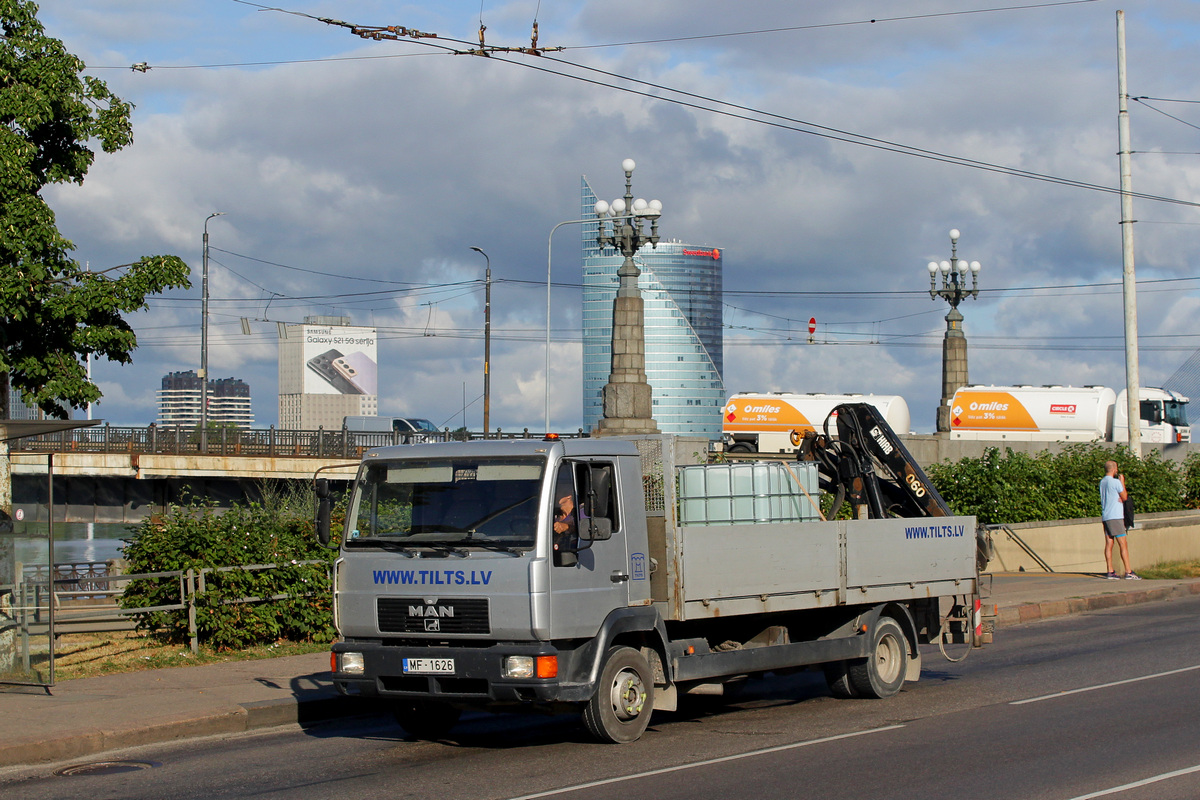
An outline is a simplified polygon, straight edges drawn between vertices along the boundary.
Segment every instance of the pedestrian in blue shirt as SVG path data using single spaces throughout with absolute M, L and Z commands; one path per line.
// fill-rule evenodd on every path
M 1106 475 L 1100 480 L 1099 489 L 1102 512 L 1101 516 L 1105 535 L 1105 548 L 1104 552 L 1108 579 L 1119 579 L 1113 570 L 1112 553 L 1114 541 L 1118 543 L 1126 579 L 1140 580 L 1139 576 L 1132 570 L 1126 534 L 1124 503 L 1128 496 L 1124 483 L 1124 476 L 1118 472 L 1118 464 L 1114 461 L 1110 460 L 1105 463 Z

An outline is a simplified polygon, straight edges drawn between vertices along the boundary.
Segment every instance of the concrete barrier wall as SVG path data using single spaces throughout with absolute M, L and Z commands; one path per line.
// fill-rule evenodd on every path
M 1009 526 L 1018 537 L 1056 572 L 1105 573 L 1103 528 L 1099 518 L 1037 523 L 1020 523 Z M 1138 570 L 1161 562 L 1200 559 L 1200 510 L 1137 515 L 1137 527 L 1127 534 L 1133 569 Z M 989 572 L 1021 571 L 1042 572 L 1043 568 L 1001 529 L 993 533 L 995 554 L 988 568 Z M 1119 573 L 1121 568 L 1118 548 L 1114 546 L 1114 567 Z
M 901 439 L 914 457 L 923 467 L 946 460 L 957 461 L 966 458 L 980 458 L 989 447 L 1010 448 L 1015 452 L 1035 455 L 1041 452 L 1058 453 L 1076 443 L 1052 442 L 951 440 L 948 434 L 902 434 Z M 1190 452 L 1200 452 L 1200 442 L 1168 445 L 1143 443 L 1143 452 L 1148 455 L 1151 450 L 1156 450 L 1166 459 L 1182 463 Z

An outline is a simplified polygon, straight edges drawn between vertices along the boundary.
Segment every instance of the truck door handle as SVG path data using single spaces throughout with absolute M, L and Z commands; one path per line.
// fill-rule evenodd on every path
M 628 581 L 629 577 L 628 573 L 621 572 L 620 570 L 614 570 L 610 577 L 611 581 L 614 583 L 618 583 Z

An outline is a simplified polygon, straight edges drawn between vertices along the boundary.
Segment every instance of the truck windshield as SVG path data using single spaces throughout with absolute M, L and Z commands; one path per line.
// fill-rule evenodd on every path
M 1170 400 L 1164 401 L 1165 421 L 1170 424 L 1176 427 L 1187 427 L 1188 425 L 1186 410 L 1186 403 Z
M 546 460 L 542 458 L 461 458 L 453 459 L 408 460 L 368 464 L 349 507 L 346 522 L 346 543 L 348 547 L 398 544 L 528 548 L 535 545 L 538 501 Z

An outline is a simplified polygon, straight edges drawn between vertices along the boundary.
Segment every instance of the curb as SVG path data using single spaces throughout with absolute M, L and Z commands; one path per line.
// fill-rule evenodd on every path
M 1128 605 L 1177 599 L 1200 594 L 1200 580 L 1189 583 L 1166 587 L 1123 592 L 1114 592 L 1098 595 L 1024 604 L 999 608 L 996 618 L 996 627 L 1005 627 L 1050 618 L 1083 613 Z
M 145 726 L 114 729 L 93 728 L 60 735 L 44 737 L 36 735 L 9 737 L 0 746 L 0 768 L 26 766 L 76 759 L 118 749 L 214 735 L 239 733 L 291 724 L 308 725 L 327 720 L 365 715 L 374 711 L 360 698 L 330 694 L 309 699 L 285 698 L 239 704 L 235 707 L 205 715 L 177 719 Z

